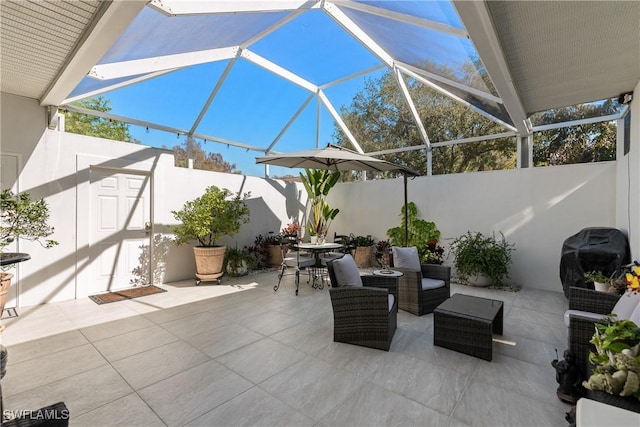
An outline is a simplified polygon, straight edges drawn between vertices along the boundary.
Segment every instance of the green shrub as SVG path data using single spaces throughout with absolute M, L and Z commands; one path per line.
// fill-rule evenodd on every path
M 473 233 L 469 231 L 467 233 L 455 239 L 451 245 L 450 250 L 453 254 L 455 258 L 454 264 L 458 274 L 463 279 L 479 274 L 489 277 L 493 286 L 502 286 L 504 278 L 508 276 L 508 269 L 511 262 L 511 253 L 514 249 L 513 244 L 509 244 L 505 239 L 503 234 L 500 233 L 501 238 L 497 239 L 494 232 L 491 236 L 485 236 L 479 232 Z

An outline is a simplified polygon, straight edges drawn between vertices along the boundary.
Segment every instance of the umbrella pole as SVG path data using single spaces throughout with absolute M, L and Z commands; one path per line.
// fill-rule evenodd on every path
M 404 215 L 405 237 L 405 247 L 409 246 L 408 245 L 408 220 L 407 207 L 408 203 L 407 186 L 407 173 L 403 173 L 404 193 Z

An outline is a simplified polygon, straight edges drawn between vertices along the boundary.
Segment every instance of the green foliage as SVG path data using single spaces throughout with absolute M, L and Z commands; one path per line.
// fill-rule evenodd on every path
M 252 246 L 244 247 L 252 257 L 251 268 L 262 269 L 267 268 L 269 263 L 268 254 L 268 247 L 271 243 L 268 242 L 267 239 L 260 234 L 256 237 Z
M 640 328 L 633 322 L 629 320 L 617 320 L 613 317 L 603 324 L 599 323 L 595 323 L 595 334 L 589 342 L 595 345 L 599 355 L 605 355 L 606 359 L 601 361 L 597 360 L 591 362 L 605 363 L 608 358 L 605 353 L 609 351 L 616 353 L 621 353 L 623 349 L 628 349 L 634 346 L 640 342 Z
M 222 236 L 235 234 L 239 232 L 241 224 L 249 222 L 249 210 L 244 200 L 250 195 L 248 193 L 241 197 L 239 193 L 235 195 L 228 189 L 221 189 L 215 186 L 209 186 L 202 196 L 191 201 L 186 202 L 181 210 L 172 212 L 173 216 L 182 223 L 172 228 L 178 245 L 197 239 L 200 246 L 209 247 L 216 246 L 216 241 Z
M 232 276 L 241 276 L 246 274 L 245 268 L 254 268 L 256 264 L 256 259 L 248 249 L 241 249 L 230 247 L 228 247 L 225 252 L 224 269 Z
M 392 73 L 386 73 L 377 79 L 367 79 L 364 88 L 356 94 L 349 106 L 343 107 L 341 112 L 345 122 L 365 152 L 423 145 L 423 140 L 407 103 Z M 505 132 L 505 128 L 491 121 L 460 103 L 440 93 L 413 79 L 409 79 L 407 84 L 428 136 L 432 142 L 446 141 Z M 517 147 L 514 137 L 434 148 L 432 152 L 432 174 L 456 173 L 483 170 L 515 168 Z M 427 149 L 389 154 L 379 157 L 406 166 L 423 174 L 427 173 Z M 469 83 L 477 74 L 471 63 L 459 72 L 444 66 L 429 63 L 428 68 L 437 70 L 438 74 L 458 80 L 460 75 Z M 350 142 L 344 133 L 336 125 L 334 139 L 338 145 L 349 146 Z M 368 177 L 394 177 L 402 175 L 397 170 L 383 173 L 367 172 Z M 364 172 L 343 173 L 343 180 L 353 180 L 359 178 Z
M 607 283 L 610 281 L 610 278 L 606 276 L 600 271 L 591 271 L 593 272 L 588 272 L 584 274 L 584 278 L 588 281 L 590 282 Z
M 307 231 L 312 235 L 321 235 L 326 236 L 331 222 L 339 213 L 339 209 L 334 209 L 330 207 L 326 201 L 327 195 L 340 179 L 341 173 L 337 171 L 332 172 L 328 170 L 310 169 L 305 169 L 305 173 L 300 173 L 300 177 L 308 195 L 310 203 L 310 212 L 307 224 Z
M 16 238 L 39 242 L 44 248 L 49 248 L 58 244 L 55 240 L 44 239 L 53 234 L 54 228 L 48 225 L 49 215 L 49 209 L 48 205 L 44 199 L 39 199 L 35 200 L 31 198 L 30 194 L 25 192 L 15 195 L 12 191 L 7 189 L 2 191 L 0 195 L 0 251 Z
M 192 148 L 193 168 L 196 169 L 228 173 L 240 174 L 242 172 L 237 169 L 235 164 L 230 163 L 224 160 L 222 154 L 210 152 L 207 153 L 202 147 L 201 143 L 195 140 L 192 143 Z M 188 167 L 188 141 L 184 140 L 182 144 L 173 147 L 173 151 L 176 167 Z
M 616 149 L 617 127 L 613 121 L 595 123 L 586 123 L 570 127 L 563 127 L 534 133 L 533 159 L 535 166 L 555 165 L 616 160 Z M 599 104 L 583 104 L 555 109 L 532 115 L 531 120 L 537 124 L 545 124 L 592 117 L 602 115 L 612 114 L 616 112 L 616 101 L 609 100 Z
M 350 238 L 350 243 L 355 246 L 360 247 L 365 247 L 372 246 L 375 244 L 375 240 L 369 235 L 365 236 L 355 236 Z
M 514 249 L 514 245 L 507 242 L 502 233 L 500 233 L 501 238 L 497 240 L 494 232 L 491 236 L 485 236 L 479 232 L 473 233 L 469 231 L 467 233 L 455 239 L 451 244 L 450 249 L 455 258 L 454 264 L 459 276 L 463 279 L 480 274 L 489 277 L 493 286 L 502 286 L 504 278 L 508 276 L 508 269 L 511 262 L 511 253 Z
M 133 140 L 129 132 L 129 125 L 125 123 L 86 114 L 69 111 L 65 112 L 65 131 L 78 134 L 97 137 L 126 142 L 139 142 Z M 73 105 L 87 109 L 103 112 L 107 112 L 111 110 L 110 100 L 100 96 L 97 97 L 79 101 Z
M 415 246 L 418 250 L 420 259 L 424 260 L 429 250 L 429 242 L 434 240 L 437 242 L 440 237 L 440 232 L 436 227 L 434 222 L 427 221 L 419 218 L 417 207 L 414 202 L 409 202 L 406 207 L 405 213 L 405 206 L 401 207 L 401 224 L 386 231 L 386 233 L 389 238 L 392 246 L 409 246 L 407 247 Z M 405 245 L 405 214 L 408 213 L 408 243 Z

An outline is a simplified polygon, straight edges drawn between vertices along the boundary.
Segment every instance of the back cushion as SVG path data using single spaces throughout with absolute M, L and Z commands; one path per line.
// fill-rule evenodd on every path
M 393 262 L 394 266 L 400 268 L 405 268 L 414 271 L 421 271 L 421 267 L 418 255 L 417 247 L 392 247 L 393 258 Z
M 344 286 L 348 285 L 355 286 L 363 286 L 362 280 L 358 269 L 351 255 L 347 254 L 340 258 L 332 261 L 333 268 L 338 286 Z
M 640 302 L 640 293 L 635 294 L 629 291 L 622 295 L 614 307 L 612 312 L 618 316 L 618 319 L 624 319 L 628 320 L 633 312 L 636 308 Z

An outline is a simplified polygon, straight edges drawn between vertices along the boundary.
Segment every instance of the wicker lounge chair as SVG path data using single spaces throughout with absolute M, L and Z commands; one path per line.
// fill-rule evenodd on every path
M 595 346 L 589 342 L 593 336 L 595 331 L 594 325 L 613 312 L 615 312 L 615 307 L 621 297 L 620 295 L 602 292 L 584 288 L 569 287 L 569 311 L 567 312 L 568 318 L 568 342 L 569 348 L 575 352 L 576 360 L 584 379 L 588 377 L 593 369 L 593 365 L 588 360 L 588 356 L 591 351 L 595 352 Z M 596 314 L 602 316 L 584 315 L 577 313 L 571 313 L 573 310 Z
M 593 315 L 589 316 L 572 313 L 568 314 L 569 320 L 568 343 L 570 349 L 574 351 L 576 357 L 576 361 L 583 379 L 588 379 L 594 368 L 593 364 L 588 361 L 589 352 L 596 352 L 595 346 L 589 342 L 595 333 L 595 323 L 599 322 L 609 314 L 617 312 L 618 302 L 623 303 L 620 298 L 627 298 L 629 295 L 619 295 L 582 288 L 569 287 L 569 310 L 578 310 L 601 315 L 600 319 Z M 597 391 L 584 390 L 585 397 L 636 412 L 640 412 L 640 402 L 634 398 L 623 398 L 603 392 Z
M 434 264 L 420 264 L 416 261 L 420 268 L 420 271 L 416 271 L 415 266 L 413 269 L 400 266 L 395 266 L 392 254 L 390 257 L 390 263 L 393 269 L 403 273 L 399 280 L 398 286 L 399 300 L 399 308 L 403 310 L 419 316 L 432 313 L 435 308 L 450 297 L 450 287 L 451 267 Z
M 334 341 L 348 343 L 388 351 L 397 326 L 397 312 L 398 308 L 397 287 L 397 279 L 379 276 L 360 276 L 355 263 L 350 255 L 345 255 L 342 259 L 330 261 L 327 265 L 331 284 L 330 295 L 334 318 Z M 357 279 L 353 281 L 344 281 L 344 274 L 345 264 L 347 269 L 354 269 L 361 282 L 357 283 Z

